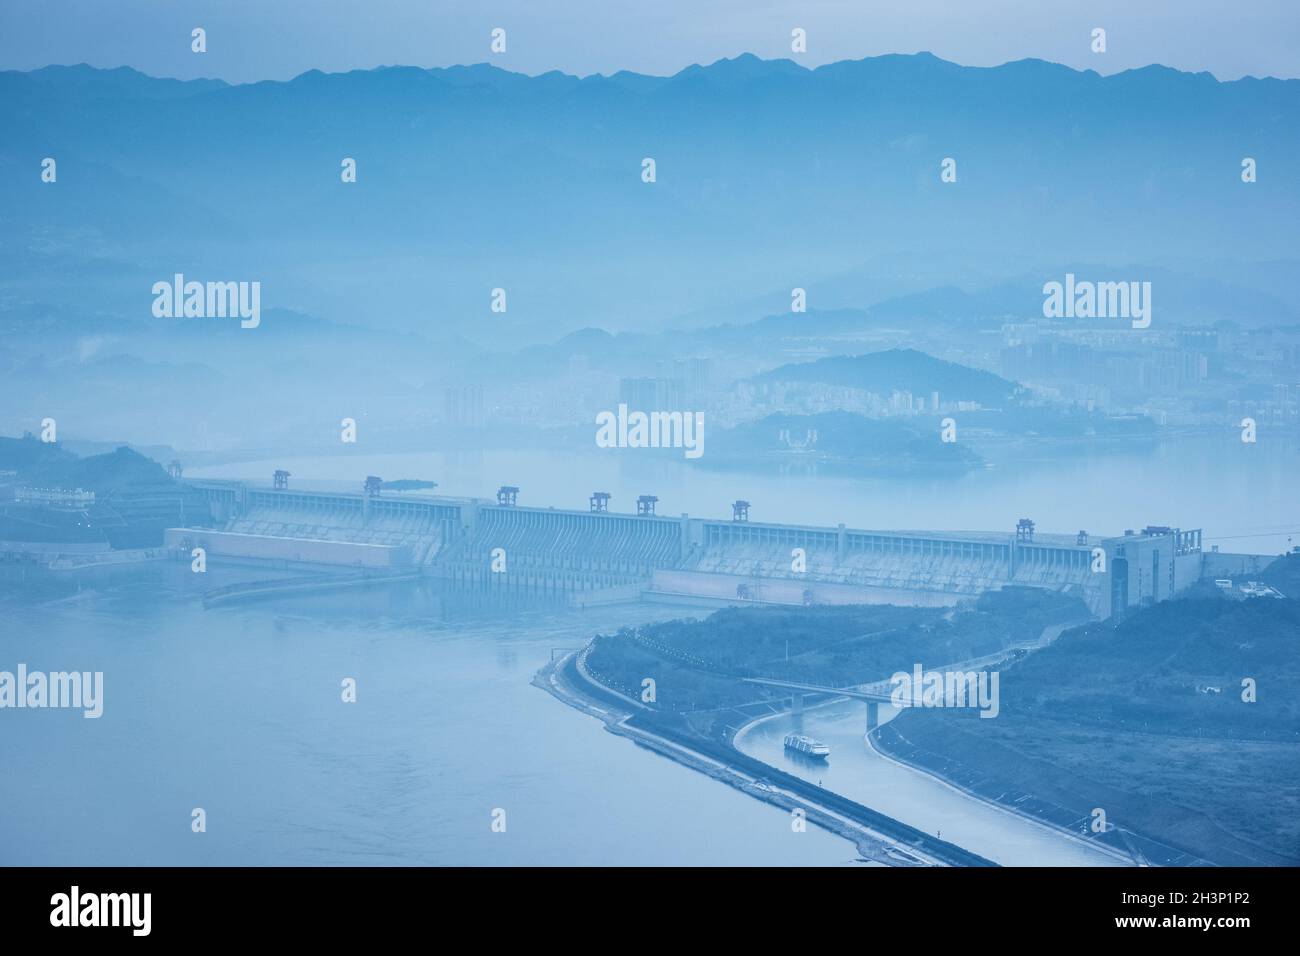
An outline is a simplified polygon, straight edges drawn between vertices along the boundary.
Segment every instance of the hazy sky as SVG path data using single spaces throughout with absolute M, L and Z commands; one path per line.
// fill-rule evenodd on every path
M 805 0 L 293 0 L 0 0 L 0 68 L 26 70 L 52 63 L 131 66 L 151 74 L 187 78 L 212 75 L 234 82 L 288 78 L 311 68 L 336 71 L 390 64 L 437 66 L 486 61 L 528 74 L 557 69 L 581 75 L 625 69 L 660 74 L 748 51 L 767 58 L 790 55 L 790 31 L 796 26 L 807 30 L 808 52 L 793 58 L 808 66 L 893 52 L 927 51 L 966 65 L 990 65 L 1030 56 L 1110 73 L 1154 62 L 1231 79 L 1247 74 L 1300 78 L 1300 0 Z M 495 26 L 507 30 L 507 53 L 490 55 L 489 34 Z M 208 53 L 191 53 L 190 30 L 199 25 L 208 31 Z M 1090 50 L 1090 31 L 1096 26 L 1107 30 L 1108 51 L 1099 55 Z

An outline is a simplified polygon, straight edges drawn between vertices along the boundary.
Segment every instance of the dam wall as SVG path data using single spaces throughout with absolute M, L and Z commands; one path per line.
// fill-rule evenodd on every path
M 466 580 L 504 579 L 512 575 L 558 583 L 562 588 L 582 589 L 615 587 L 647 579 L 655 569 L 678 566 L 682 556 L 683 525 L 679 519 L 601 513 L 484 505 L 475 509 L 475 517 L 462 536 L 440 555 L 435 573 Z
M 770 578 L 681 570 L 658 570 L 653 573 L 644 594 L 647 599 L 701 604 L 715 606 L 754 603 L 792 606 L 803 605 L 899 604 L 931 607 L 952 606 L 962 599 L 960 595 L 934 590 L 907 590 L 895 588 L 856 586 L 812 580 Z
M 508 487 L 497 501 L 394 492 L 339 492 L 257 487 L 238 482 L 190 481 L 206 495 L 221 536 L 210 540 L 244 556 L 300 554 L 317 563 L 389 568 L 405 563 L 451 581 L 506 590 L 624 593 L 639 583 L 647 592 L 717 601 L 771 603 L 858 603 L 907 594 L 908 603 L 945 603 L 1009 585 L 1032 586 L 1078 595 L 1099 618 L 1171 596 L 1194 583 L 1203 573 L 1200 532 L 1153 526 L 1111 537 L 1037 533 L 1028 519 L 1012 531 L 888 531 L 668 516 L 517 506 Z
M 1032 540 L 1017 540 L 1015 535 L 977 532 L 885 532 L 740 522 L 705 521 L 701 530 L 701 543 L 684 561 L 680 569 L 696 573 L 694 580 L 675 579 L 675 586 L 715 598 L 724 578 L 734 584 L 734 599 L 781 603 L 873 603 L 881 592 L 972 596 L 1008 585 L 1041 587 L 1079 595 L 1096 614 L 1105 609 L 1107 590 L 1103 577 L 1093 571 L 1092 543 L 1080 543 L 1078 536 L 1040 535 Z
M 210 561 L 215 557 L 273 562 L 278 564 L 376 569 L 390 569 L 406 567 L 411 564 L 409 551 L 405 547 L 365 543 L 195 529 L 167 529 L 164 535 L 165 548 L 204 548 Z

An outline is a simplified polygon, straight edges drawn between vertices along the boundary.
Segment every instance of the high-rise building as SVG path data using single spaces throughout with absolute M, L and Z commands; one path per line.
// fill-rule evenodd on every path
M 444 420 L 450 425 L 476 427 L 485 424 L 485 407 L 483 386 L 478 385 L 445 386 L 443 394 L 444 402 Z
M 656 405 L 656 379 L 648 377 L 621 378 L 619 386 L 619 402 L 627 405 L 630 410 L 654 410 Z

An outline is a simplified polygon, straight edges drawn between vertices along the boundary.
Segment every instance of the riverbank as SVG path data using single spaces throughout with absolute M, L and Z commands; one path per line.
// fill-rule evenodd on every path
M 656 718 L 655 713 L 625 696 L 609 690 L 583 674 L 581 658 L 585 648 L 552 661 L 535 676 L 532 683 L 572 707 L 601 720 L 607 730 L 754 797 L 787 810 L 803 809 L 808 821 L 854 843 L 865 862 L 890 866 L 991 865 L 990 861 L 910 827 L 870 809 L 740 753 L 726 743 L 698 740 Z
M 721 760 L 733 766 L 738 759 L 758 768 L 753 775 L 798 779 L 811 799 L 841 798 L 888 821 L 887 827 L 907 826 L 1003 864 L 1089 866 L 1131 863 L 1131 858 L 1025 816 L 1013 816 L 980 794 L 959 791 L 898 763 L 882 768 L 886 760 L 863 744 L 863 708 L 833 693 L 825 700 L 854 715 L 845 721 L 837 716 L 829 725 L 813 713 L 816 695 L 803 694 L 802 714 L 790 711 L 790 693 L 772 692 L 744 681 L 740 674 L 753 673 L 754 661 L 764 662 L 768 673 L 791 673 L 806 685 L 867 687 L 862 677 L 884 673 L 923 646 L 957 670 L 1007 669 L 1026 655 L 1047 646 L 1078 621 L 1078 607 L 1064 599 L 1036 593 L 1001 593 L 982 599 L 978 607 L 954 614 L 896 607 L 722 612 L 696 624 L 661 623 L 596 639 L 586 652 L 589 682 L 618 695 L 620 711 L 652 719 L 688 737 L 693 750 L 725 747 Z M 827 742 L 836 756 L 829 765 L 801 766 L 782 750 L 783 735 L 791 731 L 808 733 Z M 656 700 L 651 708 L 639 704 L 641 674 L 654 675 Z M 747 731 L 760 723 L 767 728 L 749 741 Z
M 737 729 L 732 742 L 737 750 L 768 763 L 788 763 L 781 743 L 786 732 L 806 733 L 829 745 L 833 756 L 828 764 L 793 766 L 791 771 L 806 778 L 816 777 L 827 788 L 994 860 L 1002 866 L 1122 866 L 1134 863 L 1128 855 L 1111 851 L 1082 837 L 1004 807 L 976 793 L 957 787 L 922 769 L 886 755 L 872 743 L 875 732 L 863 739 L 861 703 L 844 697 L 829 697 L 813 704 L 806 700 L 801 714 L 784 711 L 752 718 Z M 885 726 L 897 718 L 897 710 L 883 705 L 879 715 Z
M 1000 719 L 986 722 L 953 708 L 909 711 L 876 736 L 878 745 L 889 754 L 978 795 L 1078 832 L 1154 865 L 1292 866 L 1300 857 L 1300 828 L 1295 811 L 1300 794 L 1300 709 L 1290 694 L 1253 695 L 1253 687 L 1294 687 L 1298 672 L 1293 643 L 1300 616 L 1294 600 L 1225 600 L 1215 595 L 1159 603 L 1122 619 L 1074 629 L 1003 673 Z
M 1058 833 L 1067 838 L 1085 843 L 1130 865 L 1184 866 L 1212 865 L 1208 862 L 1107 821 L 1104 832 L 1092 833 L 1092 815 L 1072 808 L 1056 799 L 1079 783 L 1058 774 L 1047 796 L 1037 792 L 1031 793 L 968 764 L 945 758 L 916 744 L 899 725 L 900 719 L 896 718 L 867 736 L 867 745 L 883 758 L 931 778 L 952 789 L 987 805 Z
M 1040 823 L 1086 839 L 1145 866 L 1294 866 L 1293 858 L 1232 834 L 1203 812 L 1174 802 L 1159 794 L 1131 792 L 1011 748 L 963 726 L 938 726 L 933 713 L 908 715 L 879 729 L 870 742 L 877 752 L 981 800 Z M 1167 831 L 1195 835 L 1199 852 L 1159 839 Z M 1206 758 L 1207 741 L 1201 738 L 1187 738 L 1188 757 Z M 1091 833 L 1094 807 L 1106 813 L 1106 832 Z M 1107 745 L 1127 753 L 1132 748 L 1111 736 Z M 1089 728 L 1062 726 L 1060 733 L 1089 734 Z

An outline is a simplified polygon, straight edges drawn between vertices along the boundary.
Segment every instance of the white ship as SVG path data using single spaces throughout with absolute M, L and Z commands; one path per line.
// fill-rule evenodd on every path
M 812 738 L 805 735 L 791 733 L 784 737 L 784 747 L 810 757 L 824 759 L 829 755 L 830 751 L 828 746 Z

